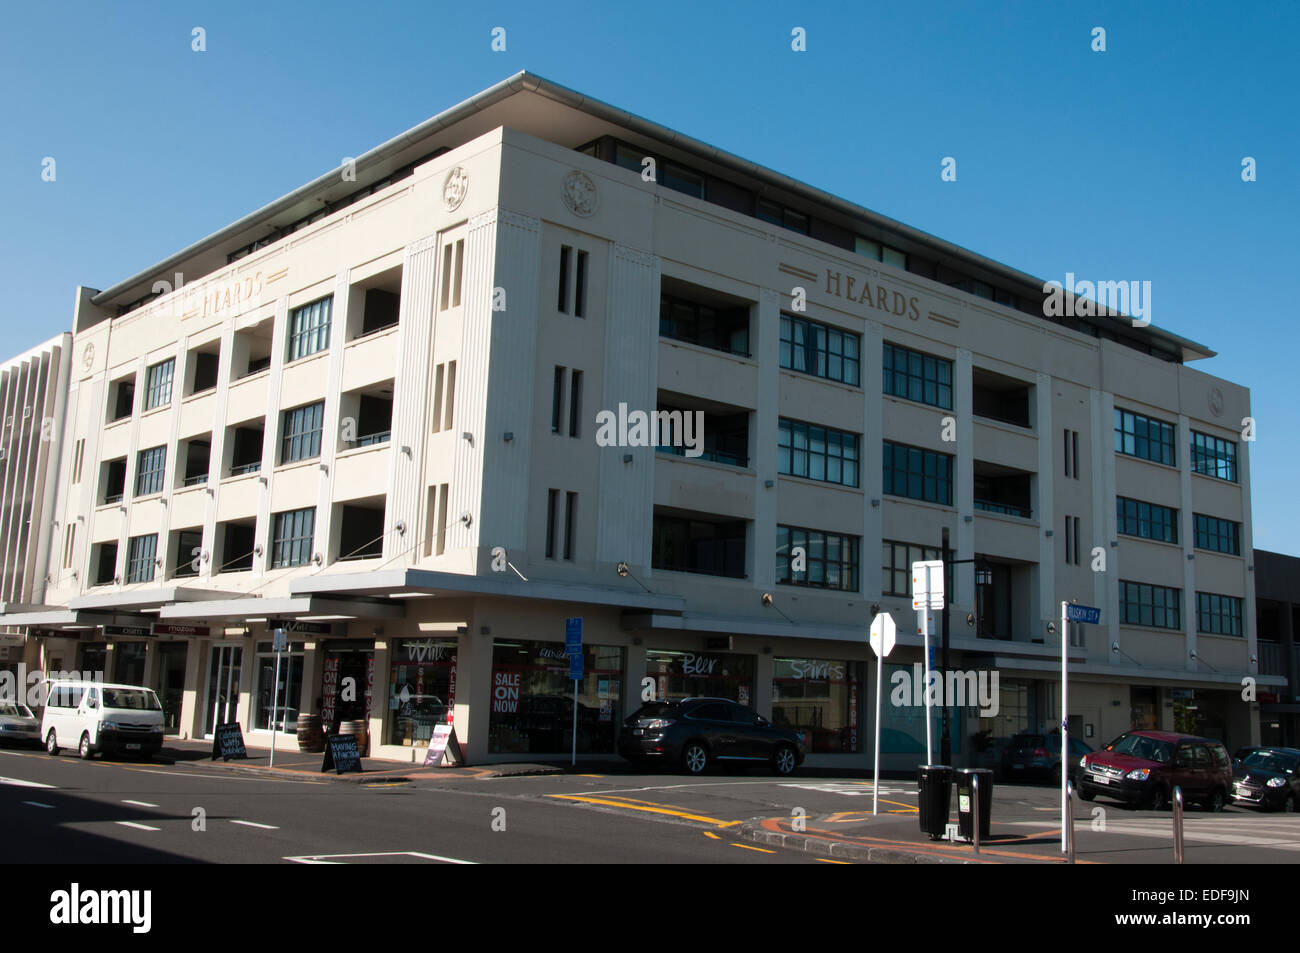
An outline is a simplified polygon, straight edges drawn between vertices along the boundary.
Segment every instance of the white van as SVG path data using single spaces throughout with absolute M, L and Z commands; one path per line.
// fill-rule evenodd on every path
M 41 729 L 47 753 L 58 756 L 62 746 L 75 746 L 82 759 L 89 759 L 97 752 L 117 752 L 148 757 L 159 753 L 164 735 L 164 713 L 155 692 L 148 688 L 88 681 L 59 681 L 49 683 L 49 690 L 42 716 Z

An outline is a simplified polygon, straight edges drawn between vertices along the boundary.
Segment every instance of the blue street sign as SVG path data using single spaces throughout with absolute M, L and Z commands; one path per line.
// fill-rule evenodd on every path
M 565 636 L 566 654 L 581 654 L 582 648 L 582 617 L 574 617 L 565 619 Z
M 1100 624 L 1101 610 L 1097 608 L 1067 603 L 1066 612 L 1067 621 L 1078 622 L 1091 625 Z
M 933 671 L 937 669 L 936 656 L 936 646 L 932 644 L 929 647 L 929 656 L 928 654 L 929 669 Z
M 569 656 L 569 664 L 570 662 L 569 675 L 570 679 L 579 680 L 583 678 L 584 662 L 584 656 L 579 652 Z

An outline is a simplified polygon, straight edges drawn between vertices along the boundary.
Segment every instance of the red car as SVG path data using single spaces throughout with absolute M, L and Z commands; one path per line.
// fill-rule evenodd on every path
M 1232 763 L 1222 742 L 1191 735 L 1162 731 L 1140 730 L 1124 733 L 1102 749 L 1085 756 L 1080 760 L 1079 795 L 1088 802 L 1101 795 L 1127 803 L 1159 810 L 1168 806 L 1175 786 L 1181 789 L 1185 804 L 1198 801 L 1211 811 L 1220 811 L 1229 798 L 1233 782 Z

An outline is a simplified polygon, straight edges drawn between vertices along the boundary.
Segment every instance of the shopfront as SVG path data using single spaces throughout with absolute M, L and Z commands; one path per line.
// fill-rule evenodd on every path
M 656 680 L 656 700 L 669 701 L 690 697 L 711 697 L 726 698 L 747 706 L 753 706 L 756 668 L 756 656 L 716 652 L 701 652 L 651 649 L 646 651 L 646 674 Z
M 324 731 L 336 734 L 342 721 L 362 721 L 368 723 L 371 716 L 374 675 L 374 640 L 336 640 L 323 643 L 320 690 L 318 705 Z
M 183 702 L 185 674 L 189 647 L 187 643 L 182 641 L 166 641 L 157 644 L 158 661 L 157 672 L 158 696 L 163 707 L 165 732 L 169 734 L 179 733 Z
M 569 661 L 563 643 L 519 640 L 498 640 L 493 643 L 492 689 L 488 747 L 489 753 L 530 753 L 555 754 L 569 752 L 573 745 L 574 683 L 569 677 Z M 581 753 L 615 753 L 624 675 L 624 648 L 584 643 L 583 677 L 577 684 L 577 751 Z
M 906 664 L 885 663 L 883 674 L 884 681 L 881 718 L 881 754 L 918 755 L 922 764 L 926 754 L 926 710 L 923 667 L 920 663 Z M 949 709 L 949 735 L 950 749 L 953 755 L 962 753 L 966 709 L 954 706 Z M 930 735 L 934 758 L 941 752 L 943 707 L 940 702 L 929 706 L 931 717 Z
M 1135 686 L 1130 686 L 1130 725 L 1132 730 L 1156 730 L 1160 727 L 1159 722 L 1159 689 L 1151 686 Z
M 453 639 L 402 639 L 393 643 L 388 682 L 388 708 L 387 745 L 427 746 L 436 725 L 444 722 L 455 701 L 458 641 Z
M 811 753 L 856 753 L 860 751 L 862 687 L 863 681 L 862 663 L 840 660 L 777 657 L 773 659 L 774 669 L 771 688 L 773 724 L 799 733 L 804 739 L 804 750 Z
M 298 717 L 301 706 L 304 659 L 304 642 L 300 639 L 294 640 L 291 636 L 285 651 L 279 654 L 279 681 L 276 681 L 277 658 L 272 641 L 258 641 L 255 645 L 255 682 L 253 698 L 254 708 L 250 717 L 254 730 L 271 731 L 274 717 L 275 731 L 296 735 Z
M 145 667 L 148 643 L 144 641 L 117 641 L 113 645 L 114 671 L 110 681 L 123 685 L 144 686 Z

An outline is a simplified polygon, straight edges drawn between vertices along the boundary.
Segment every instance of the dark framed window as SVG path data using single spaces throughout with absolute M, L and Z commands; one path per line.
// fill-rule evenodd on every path
M 859 437 L 855 434 L 792 420 L 781 418 L 779 422 L 778 455 L 778 472 L 853 487 L 859 486 Z
M 331 326 L 332 296 L 295 309 L 291 313 L 289 323 L 288 362 L 325 350 L 329 346 Z
M 882 383 L 885 394 L 923 403 L 945 409 L 952 409 L 952 362 L 942 358 L 886 343 L 884 347 Z
M 724 307 L 693 301 L 669 295 L 662 295 L 660 309 L 660 336 L 742 356 L 749 357 L 749 308 L 745 306 Z
M 809 216 L 773 201 L 759 198 L 757 202 L 756 211 L 756 217 L 764 221 L 807 235 L 810 230 L 810 221 Z
M 147 368 L 146 376 L 147 384 L 145 406 L 145 411 L 169 404 L 171 400 L 175 363 L 173 358 L 151 366 Z
M 166 461 L 166 445 L 140 451 L 138 455 L 134 496 L 140 496 L 162 492 L 164 484 L 164 477 Z
M 1192 430 L 1191 437 L 1191 463 L 1193 472 L 1237 483 L 1237 445 L 1235 441 L 1215 437 Z
M 281 464 L 311 459 L 319 456 L 321 451 L 321 437 L 323 426 L 323 401 L 283 411 Z
M 1137 625 L 1177 630 L 1181 628 L 1181 589 L 1124 581 L 1120 581 L 1121 623 L 1127 625 Z
M 1195 532 L 1195 547 L 1231 555 L 1240 555 L 1240 523 L 1217 518 L 1203 514 L 1194 514 Z
M 157 547 L 157 534 L 131 537 L 128 542 L 126 577 L 127 583 L 139 583 L 153 581 L 155 574 L 155 562 Z
M 1115 452 L 1176 467 L 1175 435 L 1176 431 L 1175 425 L 1134 413 L 1115 408 L 1114 416 Z
M 1166 506 L 1136 500 L 1124 497 L 1117 497 L 1117 530 L 1120 534 L 1174 543 L 1178 543 L 1177 510 Z
M 652 568 L 667 571 L 676 571 L 741 578 L 745 576 L 746 523 L 742 521 L 717 522 L 709 520 L 655 514 L 653 520 L 652 543 Z
M 780 367 L 856 386 L 860 385 L 860 335 L 806 319 L 783 313 L 780 320 Z
M 882 572 L 881 591 L 883 595 L 904 596 L 911 596 L 911 566 L 913 562 L 942 559 L 941 550 L 936 547 L 928 547 L 896 541 L 882 540 Z
M 777 525 L 776 582 L 781 583 L 855 592 L 859 590 L 859 565 L 860 537 L 806 529 L 797 527 Z M 792 569 L 794 547 L 802 547 L 804 557 L 802 571 Z
M 1197 592 L 1197 630 L 1204 633 L 1237 636 L 1243 636 L 1243 599 L 1236 597 L 1201 592 Z
M 883 490 L 885 494 L 947 505 L 952 505 L 952 456 L 911 446 L 884 441 L 882 454 L 884 483 Z
M 116 579 L 116 566 L 118 545 L 115 541 L 97 544 L 97 555 L 95 585 L 114 583 Z
M 176 533 L 177 547 L 174 576 L 179 577 L 198 576 L 197 564 L 202 551 L 203 534 L 201 530 L 181 530 Z
M 315 508 L 310 508 L 274 513 L 271 547 L 272 568 L 279 568 L 305 565 L 311 561 L 314 529 Z

